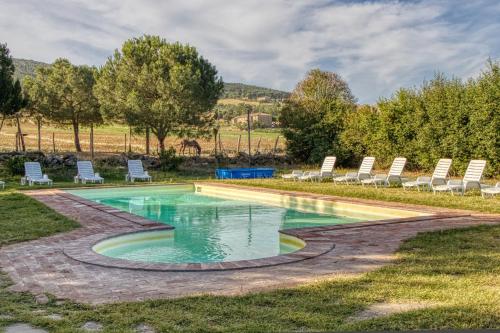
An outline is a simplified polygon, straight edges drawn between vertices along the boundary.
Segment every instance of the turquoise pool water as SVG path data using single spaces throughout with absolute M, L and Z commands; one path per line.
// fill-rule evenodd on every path
M 162 223 L 176 227 L 171 231 L 147 232 L 119 237 L 95 246 L 94 250 L 102 255 L 135 261 L 169 263 L 195 263 L 233 261 L 263 258 L 296 251 L 305 245 L 293 237 L 280 236 L 279 230 L 286 229 L 352 223 L 361 220 L 352 218 L 301 212 L 296 210 L 239 200 L 229 200 L 195 193 L 193 186 L 151 186 L 147 187 L 113 188 L 81 190 L 70 190 L 69 193 Z

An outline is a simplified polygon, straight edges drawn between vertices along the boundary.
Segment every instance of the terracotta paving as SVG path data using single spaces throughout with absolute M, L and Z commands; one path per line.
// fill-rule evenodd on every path
M 403 240 L 410 238 L 421 232 L 465 227 L 482 224 L 500 224 L 500 215 L 477 214 L 472 216 L 469 212 L 363 200 L 301 194 L 296 195 L 332 200 L 425 211 L 436 214 L 433 218 L 415 218 L 319 228 L 295 229 L 288 232 L 309 242 L 326 245 L 328 250 L 300 261 L 266 267 L 211 271 L 159 271 L 105 267 L 84 263 L 71 258 L 64 252 L 71 248 L 77 257 L 80 244 L 83 254 L 90 241 L 110 235 L 159 228 L 157 223 L 105 206 L 89 202 L 55 189 L 24 192 L 59 212 L 79 222 L 82 227 L 73 231 L 28 242 L 11 245 L 0 249 L 0 268 L 10 276 L 15 284 L 9 288 L 14 291 L 28 291 L 35 294 L 49 293 L 59 298 L 94 304 L 122 301 L 136 301 L 148 299 L 168 298 L 202 294 L 232 295 L 255 291 L 291 286 L 324 278 L 363 273 L 377 268 L 394 260 L 394 254 Z M 266 191 L 290 194 L 291 192 L 254 189 L 258 191 Z

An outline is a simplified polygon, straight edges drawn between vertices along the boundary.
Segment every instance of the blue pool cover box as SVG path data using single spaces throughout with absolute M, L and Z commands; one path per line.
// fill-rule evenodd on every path
M 262 178 L 273 178 L 275 170 L 274 168 L 219 168 L 216 171 L 216 177 L 219 179 L 241 179 Z

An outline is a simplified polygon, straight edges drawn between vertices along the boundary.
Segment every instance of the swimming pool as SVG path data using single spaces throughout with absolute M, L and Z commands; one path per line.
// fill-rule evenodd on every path
M 253 198 L 234 191 L 189 185 L 157 186 L 71 190 L 68 193 L 152 220 L 176 228 L 171 230 L 148 231 L 116 236 L 102 241 L 94 245 L 93 250 L 103 256 L 134 261 L 152 263 L 207 263 L 237 261 L 263 258 L 292 253 L 304 247 L 305 243 L 300 239 L 278 232 L 288 229 L 353 223 L 373 219 L 383 219 L 385 215 L 368 214 L 361 211 L 356 214 L 338 208 L 334 210 L 325 210 L 306 203 L 297 204 L 283 201 L 279 202 L 255 193 Z

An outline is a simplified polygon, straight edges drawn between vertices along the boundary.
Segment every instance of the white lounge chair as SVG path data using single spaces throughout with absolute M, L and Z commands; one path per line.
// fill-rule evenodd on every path
M 433 186 L 433 193 L 444 191 L 445 192 L 450 191 L 452 195 L 456 192 L 462 195 L 469 189 L 481 189 L 481 185 L 480 183 L 486 164 L 486 160 L 471 160 L 464 175 L 463 180 L 449 180 L 446 185 Z
M 361 181 L 362 185 L 369 185 L 373 184 L 376 188 L 378 184 L 379 185 L 388 186 L 392 183 L 399 183 L 397 184 L 404 182 L 401 176 L 405 166 L 406 162 L 406 158 L 402 157 L 398 157 L 394 159 L 388 174 L 376 174 L 373 178 L 365 179 Z
M 288 174 L 283 174 L 282 177 L 285 180 L 296 180 L 300 177 L 304 175 L 304 172 L 301 170 L 293 170 L 292 173 Z
M 128 172 L 126 176 L 125 177 L 126 181 L 130 181 L 133 182 L 137 179 L 142 180 L 152 181 L 152 177 L 149 175 L 147 171 L 144 171 L 143 165 L 141 160 L 128 160 Z
M 422 188 L 427 190 L 431 190 L 433 186 L 446 184 L 448 176 L 448 173 L 452 163 L 452 159 L 440 159 L 437 164 L 431 177 L 425 176 L 421 176 L 416 179 L 417 180 L 404 182 L 402 184 L 404 190 L 411 188 L 416 187 L 419 192 L 422 186 Z
M 495 186 L 496 187 L 492 187 L 483 185 L 481 187 L 481 193 L 484 199 L 485 198 L 490 197 L 494 197 L 495 195 L 500 194 L 500 182 L 497 182 Z
M 47 174 L 42 174 L 41 166 L 39 162 L 25 162 L 24 164 L 25 170 L 25 174 L 24 179 L 21 180 L 21 184 L 23 185 L 27 182 L 29 186 L 36 184 L 47 184 L 51 186 L 54 182 L 50 179 L 49 179 Z
M 97 183 L 96 182 L 104 183 L 104 178 L 103 178 L 98 174 L 100 173 L 94 173 L 93 166 L 91 161 L 78 161 L 77 164 L 78 173 L 74 178 L 74 182 L 77 183 L 80 181 L 84 184 L 87 182 Z
M 321 181 L 325 178 L 332 178 L 334 174 L 334 169 L 336 160 L 336 156 L 327 156 L 324 160 L 321 169 L 318 171 L 310 171 L 306 173 L 308 174 L 303 174 L 302 176 L 298 177 L 298 180 L 308 180 L 315 181 L 313 180 Z
M 5 189 L 5 182 L 4 181 L 0 181 L 0 186 L 3 188 L 1 189 Z
M 361 181 L 364 179 L 370 178 L 373 167 L 375 161 L 375 157 L 364 157 L 359 169 L 358 172 L 351 172 L 344 175 L 345 176 L 333 177 L 334 183 L 340 182 L 344 182 L 347 184 Z

